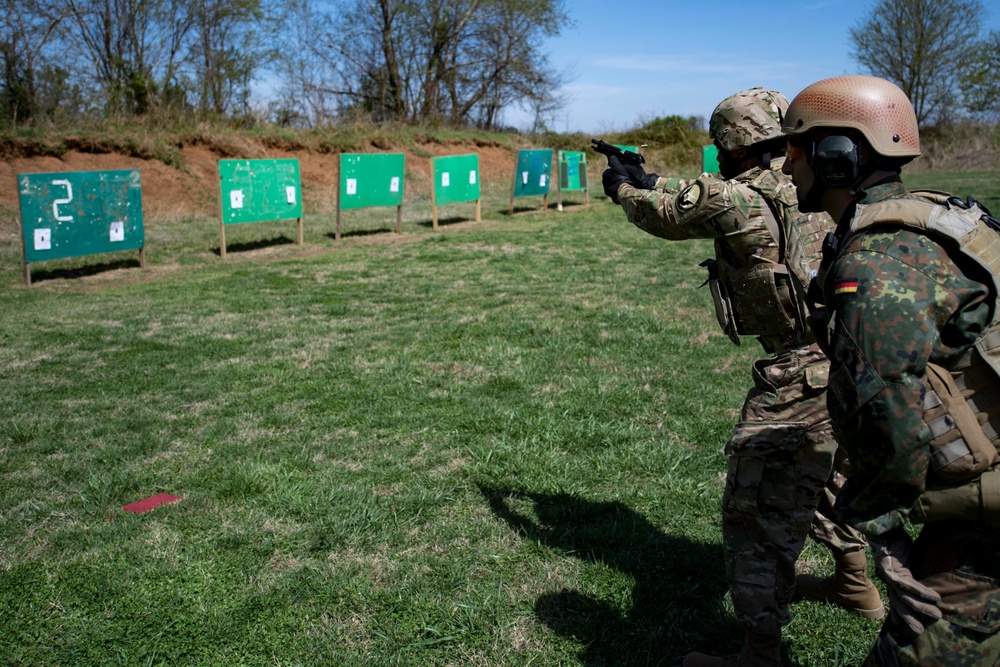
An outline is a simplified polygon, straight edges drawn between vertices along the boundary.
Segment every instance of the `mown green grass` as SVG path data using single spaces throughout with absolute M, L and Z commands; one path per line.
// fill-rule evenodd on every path
M 185 235 L 204 221 L 150 221 L 150 270 L 108 270 L 108 257 L 85 259 L 79 277 L 70 264 L 37 270 L 33 288 L 20 287 L 19 249 L 2 246 L 0 354 L 0 664 L 18 665 L 676 665 L 689 650 L 736 651 L 742 639 L 726 594 L 719 529 L 724 445 L 749 383 L 749 363 L 760 353 L 751 339 L 737 349 L 718 330 L 698 262 L 712 252 L 709 242 L 666 243 L 637 231 L 602 197 L 592 207 L 502 216 L 506 201 L 501 192 L 484 204 L 484 223 L 452 222 L 436 233 L 415 214 L 398 237 L 379 221 L 335 244 L 327 221 L 311 220 L 306 248 L 271 242 L 268 227 L 247 227 L 247 247 L 220 259 L 210 251 L 210 233 Z M 823 605 L 796 602 L 785 645 L 793 665 L 844 665 L 860 663 L 879 626 Z M 157 493 L 181 495 L 184 500 L 138 516 L 120 507 Z M 830 566 L 824 552 L 810 545 L 803 558 L 821 570 Z
M 964 200 L 968 196 L 972 196 L 983 204 L 996 215 L 1000 215 L 1000 182 L 997 177 L 997 172 L 989 171 L 972 171 L 968 172 L 925 172 L 909 174 L 904 172 L 904 181 L 909 188 L 914 189 L 921 188 L 941 190 L 949 192 Z

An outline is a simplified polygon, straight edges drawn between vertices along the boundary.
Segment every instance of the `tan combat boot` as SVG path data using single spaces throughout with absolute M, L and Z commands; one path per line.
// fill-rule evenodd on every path
M 836 569 L 834 575 L 825 579 L 807 573 L 796 576 L 795 585 L 798 596 L 804 599 L 831 603 L 868 619 L 881 619 L 884 615 L 884 607 L 877 589 L 867 576 L 867 561 L 865 550 L 848 552 L 836 558 Z
M 781 638 L 780 631 L 776 634 L 767 634 L 748 631 L 744 645 L 740 653 L 722 657 L 711 656 L 696 652 L 688 654 L 683 661 L 683 667 L 783 667 L 780 649 Z

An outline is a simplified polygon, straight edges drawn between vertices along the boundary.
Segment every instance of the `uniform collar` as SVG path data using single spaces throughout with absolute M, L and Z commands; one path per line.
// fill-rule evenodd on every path
M 893 175 L 865 189 L 865 197 L 858 203 L 866 205 L 890 199 L 902 198 L 908 195 L 909 193 L 898 174 Z

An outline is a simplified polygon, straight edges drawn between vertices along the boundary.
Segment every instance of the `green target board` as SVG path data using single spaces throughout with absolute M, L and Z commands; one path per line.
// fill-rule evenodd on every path
M 552 149 L 523 149 L 518 151 L 518 155 L 514 178 L 513 197 L 518 197 L 547 195 L 549 190 L 552 155 Z
M 231 159 L 219 161 L 222 223 L 226 225 L 233 224 L 302 218 L 301 186 L 298 159 L 267 159 L 245 160 Z
M 702 173 L 718 173 L 720 168 L 718 158 L 718 150 L 714 144 L 712 144 L 703 146 L 703 160 Z
M 403 204 L 404 188 L 405 154 L 340 154 L 340 208 L 344 210 L 378 206 L 398 206 Z
M 144 249 L 140 172 L 136 170 L 116 170 L 111 171 L 69 172 L 18 175 L 18 181 L 25 263 L 115 251 Z
M 563 191 L 579 191 L 588 189 L 587 172 L 587 161 L 585 152 L 567 151 L 558 151 L 559 173 L 559 189 Z
M 477 200 L 480 198 L 480 187 L 478 154 L 470 154 L 454 156 L 433 157 L 434 191 L 434 200 L 436 205 Z

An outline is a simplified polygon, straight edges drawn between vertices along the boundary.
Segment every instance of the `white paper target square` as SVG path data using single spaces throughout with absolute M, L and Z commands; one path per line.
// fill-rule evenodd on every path
M 124 222 L 122 221 L 111 222 L 109 234 L 109 242 L 119 242 L 124 241 Z
M 441 182 L 442 180 L 442 187 L 450 187 L 450 172 L 443 172 Z
M 51 250 L 51 228 L 34 229 L 34 250 Z
M 296 188 L 293 186 L 286 186 L 286 199 L 288 204 L 294 205 L 296 202 Z
M 390 185 L 390 192 L 395 193 L 400 192 L 400 178 L 397 176 L 391 178 Z
M 230 202 L 231 208 L 235 209 L 239 209 L 243 208 L 244 196 L 242 190 L 232 190 L 230 193 Z
M 546 185 L 547 178 L 546 174 L 542 174 L 540 178 L 540 187 L 545 187 Z
M 477 180 L 476 171 L 470 171 L 469 176 L 469 184 L 471 185 L 475 185 Z
M 346 193 L 349 197 L 357 194 L 357 179 L 351 178 L 347 178 L 345 185 Z
M 523 171 L 522 174 L 522 184 L 527 185 L 528 181 L 529 174 L 527 171 Z

